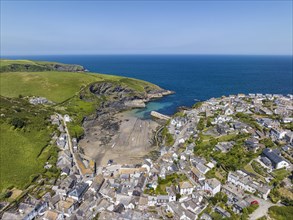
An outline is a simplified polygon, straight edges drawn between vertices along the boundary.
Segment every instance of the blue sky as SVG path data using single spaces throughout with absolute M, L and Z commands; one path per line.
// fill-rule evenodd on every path
M 1 55 L 78 54 L 287 54 L 292 55 L 292 1 L 180 1 L 73 1 L 1 1 Z

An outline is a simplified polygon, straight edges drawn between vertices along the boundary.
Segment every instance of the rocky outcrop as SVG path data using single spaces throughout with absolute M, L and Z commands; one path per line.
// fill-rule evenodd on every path
M 152 90 L 149 88 L 145 88 L 145 91 L 141 92 L 135 90 L 128 87 L 123 86 L 119 83 L 108 81 L 110 82 L 96 82 L 89 86 L 89 91 L 97 96 L 105 98 L 106 96 L 107 98 L 102 104 L 102 109 L 109 108 L 113 110 L 123 110 L 131 108 L 141 108 L 145 107 L 145 103 L 153 99 L 160 98 L 165 95 L 169 95 L 173 92 L 161 89 Z

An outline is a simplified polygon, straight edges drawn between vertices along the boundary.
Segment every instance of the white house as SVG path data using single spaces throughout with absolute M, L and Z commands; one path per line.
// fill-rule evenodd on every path
M 204 190 L 209 192 L 213 197 L 216 193 L 220 192 L 221 188 L 221 185 L 220 181 L 215 178 L 211 178 L 213 179 L 208 179 L 205 181 Z
M 174 191 L 172 187 L 166 187 L 166 190 L 168 194 L 169 198 L 169 202 L 176 201 L 176 193 Z
M 185 181 L 184 182 L 180 182 L 178 187 L 179 187 L 180 196 L 181 195 L 191 195 L 193 191 L 194 188 L 193 187 L 189 182 Z
M 70 116 L 66 114 L 65 113 L 64 118 L 65 122 L 70 122 L 71 120 Z
M 279 154 L 278 150 L 274 150 L 267 148 L 266 147 L 263 151 L 263 155 L 269 159 L 272 163 L 275 169 L 280 169 L 285 167 L 286 168 L 290 166 L 288 162 L 281 156 Z

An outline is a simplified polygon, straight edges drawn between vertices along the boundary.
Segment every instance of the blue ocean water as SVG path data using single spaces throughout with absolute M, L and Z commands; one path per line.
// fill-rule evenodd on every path
M 163 88 L 175 91 L 177 93 L 149 103 L 146 109 L 135 110 L 135 114 L 140 117 L 148 117 L 151 110 L 156 110 L 165 114 L 173 114 L 179 106 L 191 106 L 198 100 L 205 100 L 214 97 L 218 97 L 225 95 L 243 93 L 263 93 L 292 94 L 293 87 L 292 56 L 267 56 L 197 55 L 63 55 L 49 56 L 15 56 L 7 58 L 55 61 L 66 63 L 82 65 L 92 72 L 112 74 L 142 79 L 157 84 Z

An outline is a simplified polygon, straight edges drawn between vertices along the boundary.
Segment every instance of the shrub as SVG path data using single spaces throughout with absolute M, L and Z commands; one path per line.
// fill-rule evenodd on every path
M 273 219 L 280 220 L 286 220 L 291 216 L 293 216 L 293 206 L 285 206 L 281 207 L 277 206 L 273 206 L 269 208 L 269 212 L 268 212 L 270 217 Z
M 18 118 L 13 118 L 10 123 L 15 127 L 13 128 L 22 128 L 27 125 L 26 124 L 26 123 L 24 119 Z

